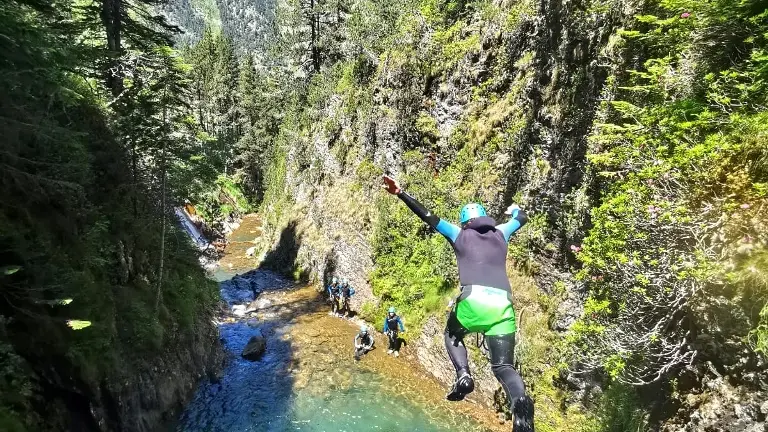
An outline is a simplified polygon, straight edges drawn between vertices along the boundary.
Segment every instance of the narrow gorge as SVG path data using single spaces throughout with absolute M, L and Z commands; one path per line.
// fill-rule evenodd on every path
M 537 431 L 755 432 L 768 430 L 768 4 L 765 0 L 54 0 L 10 0 L 0 11 L 0 126 L 3 135 L 0 159 L 0 429 L 9 431 L 314 430 L 510 430 L 506 396 L 493 375 L 482 336 L 466 337 L 477 388 L 467 402 L 451 404 L 440 399 L 456 378 L 442 342 L 447 310 L 460 286 L 452 247 L 382 188 L 382 175 L 392 176 L 437 216 L 455 223 L 464 204 L 479 201 L 498 222 L 512 203 L 526 210 L 529 222 L 509 240 L 507 266 L 519 328 L 514 362 L 536 404 Z M 348 278 L 355 291 L 350 322 L 328 316 L 321 294 L 333 277 Z M 386 357 L 380 332 L 388 307 L 396 307 L 408 329 L 401 358 Z M 362 323 L 376 330 L 380 347 L 359 363 L 351 359 L 352 336 Z M 266 356 L 254 362 L 239 357 L 244 344 L 256 331 L 266 338 Z M 347 408 L 357 402 L 364 415 Z

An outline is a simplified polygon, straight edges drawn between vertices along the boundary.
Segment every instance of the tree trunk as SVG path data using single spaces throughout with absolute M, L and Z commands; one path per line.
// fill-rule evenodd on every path
M 320 23 L 318 13 L 314 10 L 315 4 L 315 0 L 311 0 L 310 3 L 311 40 L 311 57 L 313 69 L 313 72 L 318 73 L 320 70 L 320 53 L 318 43 L 320 29 L 319 28 Z
M 107 64 L 105 72 L 105 78 L 107 87 L 111 89 L 113 97 L 118 97 L 121 93 L 123 89 L 122 74 L 120 70 L 120 57 L 122 53 L 121 33 L 122 29 L 122 0 L 102 0 L 101 18 L 105 29 L 109 54 L 112 58 Z
M 138 219 L 138 209 L 137 196 L 136 196 L 138 188 L 138 165 L 137 161 L 138 157 L 135 139 L 131 139 L 132 144 L 131 147 L 132 176 L 133 181 L 131 187 L 131 193 L 133 209 L 133 213 L 134 219 Z
M 159 315 L 159 308 L 162 298 L 162 289 L 164 273 L 164 254 L 165 246 L 166 224 L 166 180 L 167 176 L 166 157 L 166 143 L 164 139 L 161 146 L 160 164 L 161 168 L 161 207 L 160 211 L 161 223 L 161 232 L 160 253 L 158 279 L 155 307 L 155 314 Z M 164 89 L 163 108 L 163 125 L 167 125 L 167 101 L 165 97 L 168 89 Z

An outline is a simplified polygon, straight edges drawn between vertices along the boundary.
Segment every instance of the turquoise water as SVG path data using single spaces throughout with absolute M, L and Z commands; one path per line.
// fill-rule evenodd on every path
M 332 347 L 318 346 L 310 358 L 298 359 L 286 323 L 276 320 L 259 322 L 259 329 L 267 338 L 267 351 L 260 361 L 254 362 L 244 360 L 239 355 L 247 342 L 257 330 L 240 321 L 220 325 L 221 336 L 226 348 L 233 356 L 220 382 L 203 384 L 185 410 L 176 429 L 180 432 L 216 431 L 231 432 L 334 431 L 484 431 L 480 426 L 451 413 L 427 408 L 398 394 L 395 389 L 388 388 L 385 378 L 365 367 L 365 358 L 359 364 L 351 360 L 351 352 L 344 352 Z M 267 272 L 256 272 L 237 278 L 236 283 L 226 282 L 222 284 L 222 296 L 232 304 L 248 300 L 250 279 L 259 286 L 274 285 L 277 277 Z

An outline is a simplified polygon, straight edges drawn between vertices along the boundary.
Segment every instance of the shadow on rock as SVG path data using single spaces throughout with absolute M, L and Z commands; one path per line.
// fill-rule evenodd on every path
M 272 270 L 290 276 L 299 281 L 307 282 L 309 276 L 308 272 L 301 270 L 297 264 L 297 259 L 301 241 L 298 234 L 298 225 L 296 221 L 292 221 L 282 230 L 276 247 L 267 253 L 261 263 L 260 268 Z

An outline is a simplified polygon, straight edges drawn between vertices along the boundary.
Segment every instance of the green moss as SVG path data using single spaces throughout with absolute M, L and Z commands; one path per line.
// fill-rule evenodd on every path
M 199 200 L 196 204 L 196 209 L 203 219 L 210 223 L 211 222 L 224 219 L 232 214 L 241 216 L 251 211 L 250 203 L 243 192 L 242 188 L 237 179 L 230 176 L 220 175 L 212 186 L 211 190 L 199 194 Z
M 648 430 L 648 416 L 640 399 L 635 388 L 617 383 L 612 383 L 606 390 L 598 401 L 597 410 L 597 418 L 599 421 L 588 430 L 591 432 L 610 432 L 641 431 Z
M 536 4 L 533 0 L 521 0 L 514 3 L 507 14 L 503 27 L 505 31 L 510 32 L 516 30 L 522 21 L 528 17 L 534 16 L 536 12 L 535 8 Z
M 427 148 L 431 147 L 436 143 L 440 136 L 439 130 L 437 128 L 437 122 L 432 116 L 424 112 L 420 112 L 415 126 L 421 137 L 421 144 Z

